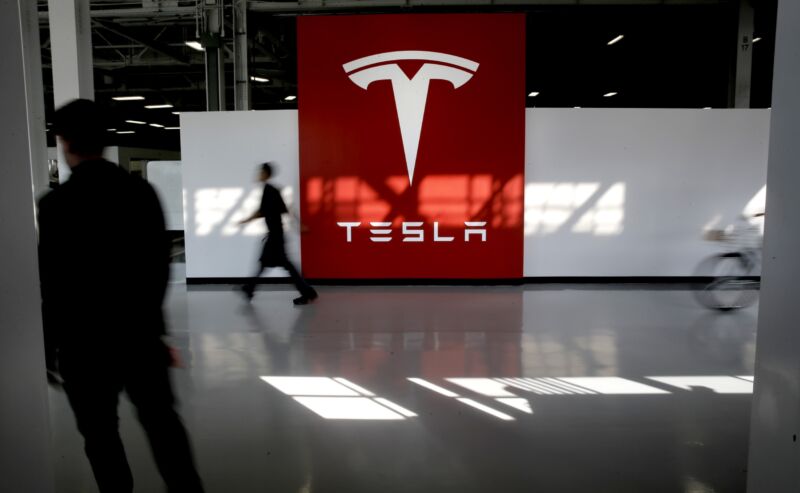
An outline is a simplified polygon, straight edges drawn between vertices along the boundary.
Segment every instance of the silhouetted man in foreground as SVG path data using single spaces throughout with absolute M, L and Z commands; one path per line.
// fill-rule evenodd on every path
M 124 390 L 136 408 L 160 472 L 170 492 L 203 492 L 186 433 L 175 408 L 175 400 L 167 370 L 173 362 L 169 347 L 161 340 L 166 333 L 162 307 L 169 276 L 169 246 L 162 210 L 154 190 L 144 181 L 102 158 L 107 125 L 103 110 L 89 100 L 75 100 L 55 112 L 53 127 L 72 173 L 68 181 L 40 200 L 40 262 L 48 369 L 59 371 L 101 493 L 133 491 L 133 480 L 119 434 L 117 409 L 119 394 Z
M 242 225 L 259 218 L 264 218 L 269 233 L 265 239 L 257 270 L 252 279 L 241 288 L 248 300 L 252 300 L 255 290 L 257 279 L 265 269 L 272 267 L 282 267 L 287 271 L 301 296 L 293 300 L 294 305 L 305 305 L 316 299 L 319 294 L 309 285 L 289 259 L 285 250 L 285 239 L 282 221 L 282 215 L 289 212 L 278 189 L 268 183 L 273 173 L 272 166 L 268 163 L 264 163 L 259 167 L 258 181 L 264 184 L 260 208 L 238 224 Z

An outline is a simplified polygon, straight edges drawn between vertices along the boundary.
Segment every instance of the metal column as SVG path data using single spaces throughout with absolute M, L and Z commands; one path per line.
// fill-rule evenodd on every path
M 233 0 L 234 4 L 234 16 L 233 21 L 234 31 L 234 76 L 235 84 L 234 88 L 235 100 L 235 110 L 242 111 L 250 110 L 250 79 L 248 67 L 248 57 L 247 16 L 248 0 Z
M 202 43 L 205 49 L 206 86 L 207 104 L 207 111 L 218 111 L 226 109 L 225 92 L 224 48 L 221 34 L 224 28 L 223 4 L 222 0 L 205 0 L 205 14 L 206 28 L 202 36 Z
M 753 38 L 754 24 L 754 10 L 751 4 L 751 0 L 740 0 L 739 13 L 739 26 L 738 30 L 736 67 L 735 82 L 733 98 L 734 107 L 739 108 L 749 108 L 750 104 L 752 69 Z

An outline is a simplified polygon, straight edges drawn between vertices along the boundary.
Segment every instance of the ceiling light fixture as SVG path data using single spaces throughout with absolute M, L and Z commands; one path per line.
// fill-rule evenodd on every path
M 110 128 L 108 129 L 107 130 L 107 131 L 111 132 L 115 132 L 118 130 L 114 128 Z
M 527 95 L 530 97 L 536 97 L 541 93 L 537 91 L 533 91 L 535 92 L 531 92 Z
M 173 111 L 172 114 L 175 115 L 180 115 L 180 112 L 176 111 Z
M 202 44 L 198 41 L 187 41 L 186 40 L 185 45 L 195 50 L 200 51 L 205 51 L 205 50 Z
M 760 37 L 755 37 L 752 41 L 752 43 L 755 43 L 760 41 L 763 39 Z
M 116 97 L 112 97 L 113 100 L 118 101 L 138 101 L 146 99 L 142 96 L 118 96 Z
M 146 125 L 147 123 L 145 122 L 133 120 L 126 120 L 125 122 L 127 123 L 139 125 Z
M 164 128 L 164 125 L 159 124 L 155 123 L 151 123 L 149 124 L 151 127 L 160 128 Z
M 180 130 L 180 127 L 166 127 L 163 129 L 168 130 Z
M 116 133 L 120 135 L 125 134 L 135 134 L 135 131 L 117 131 Z
M 266 78 L 259 77 L 255 76 L 251 76 L 250 79 L 250 80 L 255 82 L 266 83 L 270 81 L 270 79 Z
M 610 46 L 615 44 L 622 40 L 624 37 L 624 35 L 618 35 L 618 36 L 609 41 L 607 44 Z
M 297 96 L 293 95 L 289 95 L 284 98 L 285 101 L 293 101 L 297 99 Z
M 618 95 L 618 92 L 611 92 L 604 94 L 603 98 L 604 97 L 607 98 L 612 97 Z
M 145 108 L 148 109 L 162 109 L 173 108 L 173 105 L 169 104 L 158 104 L 154 105 L 146 105 Z

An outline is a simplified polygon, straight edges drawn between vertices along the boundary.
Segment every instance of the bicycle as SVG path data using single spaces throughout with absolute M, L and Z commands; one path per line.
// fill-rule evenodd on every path
M 763 235 L 760 226 L 752 222 L 752 218 L 763 217 L 762 213 L 751 216 L 742 216 L 738 224 L 727 230 L 710 230 L 704 235 L 704 239 L 730 245 L 729 251 L 712 256 L 702 261 L 697 271 L 701 277 L 710 279 L 707 284 L 695 292 L 699 302 L 709 308 L 721 311 L 729 311 L 749 307 L 757 301 L 760 287 L 760 281 Z

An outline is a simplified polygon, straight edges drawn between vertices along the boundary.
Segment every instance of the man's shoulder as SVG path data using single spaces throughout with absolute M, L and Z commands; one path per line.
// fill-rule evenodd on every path
M 264 199 L 274 202 L 282 202 L 283 200 L 282 195 L 280 189 L 275 186 L 271 184 L 266 184 L 264 188 L 263 195 Z
M 106 167 L 106 171 L 110 176 L 111 180 L 115 182 L 119 186 L 127 188 L 131 190 L 135 193 L 142 193 L 149 194 L 152 190 L 152 186 L 142 176 L 132 174 L 117 164 L 109 161 L 104 161 L 103 165 Z
M 58 203 L 63 192 L 60 187 L 48 191 L 41 196 L 38 201 L 38 206 L 40 213 L 43 211 L 47 212 L 52 208 Z
M 134 187 L 140 190 L 152 191 L 154 189 L 147 180 L 141 176 L 128 174 L 127 179 L 129 184 Z
M 57 209 L 59 205 L 69 201 L 74 194 L 75 185 L 68 180 L 63 183 L 61 183 L 55 188 L 49 190 L 42 195 L 38 200 L 38 205 L 40 212 L 43 210 L 47 211 L 53 209 Z

